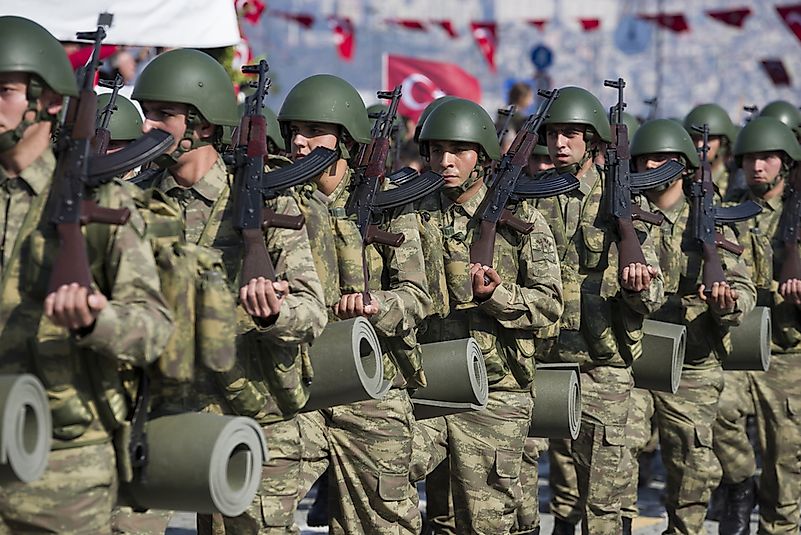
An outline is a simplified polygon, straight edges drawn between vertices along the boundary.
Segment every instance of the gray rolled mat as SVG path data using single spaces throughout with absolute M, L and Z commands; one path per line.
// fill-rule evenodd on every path
M 632 370 L 635 387 L 650 390 L 664 392 L 676 393 L 679 386 L 684 358 L 686 342 L 686 326 L 651 320 L 644 320 L 643 324 L 642 355 L 632 364 Z
M 186 413 L 156 418 L 147 422 L 146 427 L 149 456 L 144 478 L 120 485 L 121 502 L 146 508 L 195 512 L 209 514 L 218 512 L 231 517 L 239 515 L 249 507 L 260 486 L 263 464 L 267 458 L 267 448 L 261 427 L 251 418 L 218 415 L 207 413 Z
M 381 348 L 377 334 L 367 319 L 357 318 L 329 323 L 320 336 L 315 340 L 310 349 L 310 358 L 314 372 L 314 378 L 309 388 L 309 400 L 301 412 L 308 412 L 318 409 L 384 397 L 391 387 L 391 383 L 385 380 Z
M 534 382 L 536 397 L 533 414 L 528 436 L 539 438 L 577 438 L 581 423 L 581 398 L 580 369 L 578 364 L 572 363 L 560 363 L 556 364 L 537 364 Z
M 772 328 L 770 311 L 769 307 L 755 307 L 753 311 L 744 317 L 740 325 L 730 330 L 732 348 L 729 354 L 723 361 L 722 365 L 725 370 L 735 370 L 768 371 L 770 364 L 770 349 L 772 334 Z
M 52 440 L 52 423 L 47 394 L 42 384 L 35 376 L 28 374 L 0 375 L 0 442 L 0 484 L 15 482 L 29 483 L 41 477 L 46 468 Z
M 488 387 L 487 374 L 483 356 L 477 342 L 472 338 L 467 338 L 422 345 L 422 362 L 428 385 L 424 388 L 418 389 L 411 395 L 416 419 L 423 419 L 469 411 L 485 409 L 488 398 Z

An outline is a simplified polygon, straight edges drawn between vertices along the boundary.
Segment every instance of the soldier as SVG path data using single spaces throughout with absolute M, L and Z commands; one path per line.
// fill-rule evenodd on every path
M 763 460 L 757 498 L 760 513 L 759 534 L 797 533 L 799 528 L 799 498 L 801 494 L 801 470 L 799 460 L 801 449 L 801 420 L 798 409 L 801 405 L 801 375 L 797 364 L 801 345 L 801 333 L 798 326 L 799 280 L 791 279 L 780 286 L 778 281 L 784 246 L 777 235 L 782 208 L 782 197 L 791 168 L 801 159 L 801 149 L 789 128 L 773 117 L 758 117 L 744 127 L 736 141 L 734 154 L 745 173 L 749 189 L 742 200 L 753 200 L 764 208 L 756 219 L 736 224 L 740 242 L 745 248 L 744 257 L 758 291 L 758 305 L 771 307 L 773 330 L 771 368 L 766 372 L 728 372 L 714 435 L 715 449 L 723 469 L 723 487 L 726 504 L 720 524 L 720 533 L 748 534 L 750 514 L 754 504 L 754 475 L 756 471 L 754 452 L 746 433 L 745 422 L 747 413 L 755 411 Z
M 109 533 L 118 480 L 111 435 L 128 415 L 126 404 L 112 408 L 110 400 L 118 401 L 126 395 L 121 386 L 104 387 L 120 382 L 118 368 L 123 362 L 143 368 L 157 359 L 171 333 L 172 318 L 163 300 L 152 250 L 144 237 L 145 228 L 127 188 L 116 180 L 99 187 L 91 195 L 108 201 L 104 206 L 127 208 L 132 212 L 127 223 L 106 230 L 107 241 L 88 247 L 93 278 L 91 291 L 74 283 L 49 292 L 47 285 L 52 270 L 65 268 L 53 265 L 60 242 L 48 208 L 55 204 L 53 181 L 56 160 L 49 141 L 65 96 L 78 97 L 75 79 L 68 58 L 59 42 L 39 25 L 22 17 L 0 17 L 0 217 L 0 323 L 0 374 L 35 373 L 47 388 L 52 410 L 53 446 L 43 478 L 31 483 L 4 483 L 0 489 L 0 533 Z M 86 225 L 87 233 L 101 224 Z
M 233 228 L 231 191 L 232 179 L 215 147 L 224 127 L 239 124 L 232 84 L 221 65 L 200 50 L 178 49 L 164 53 L 149 63 L 138 79 L 132 97 L 143 105 L 145 132 L 158 127 L 172 134 L 177 141 L 168 159 L 161 164 L 166 170 L 154 179 L 153 187 L 174 201 L 185 222 L 184 236 L 187 243 L 213 248 L 221 254 L 230 290 L 239 299 L 237 334 L 237 368 L 229 374 L 217 374 L 199 366 L 192 384 L 178 384 L 164 378 L 153 406 L 155 411 L 203 410 L 251 416 L 262 425 L 269 451 L 269 459 L 263 467 L 261 487 L 250 509 L 234 519 L 198 514 L 198 533 L 224 530 L 228 533 L 297 533 L 293 517 L 299 484 L 301 447 L 299 425 L 295 413 L 304 402 L 300 345 L 319 335 L 326 323 L 321 286 L 314 267 L 306 231 L 270 228 L 265 231 L 265 245 L 276 267 L 277 282 L 260 278 L 238 281 L 243 248 L 241 235 Z M 297 203 L 285 194 L 266 204 L 278 213 L 299 215 Z
M 728 114 L 720 105 L 712 103 L 697 105 L 685 116 L 683 123 L 684 127 L 692 137 L 697 147 L 701 146 L 702 140 L 700 135 L 692 129 L 692 125 L 699 126 L 706 123 L 709 127 L 709 136 L 708 140 L 709 146 L 708 158 L 712 167 L 712 178 L 718 192 L 721 197 L 727 196 L 730 185 L 730 173 L 727 165 L 731 147 L 736 136 L 736 128 Z
M 621 500 L 630 476 L 631 465 L 625 439 L 625 431 L 633 382 L 630 364 L 641 352 L 641 324 L 643 317 L 657 308 L 663 300 L 662 279 L 652 243 L 644 226 L 635 224 L 647 265 L 637 263 L 624 267 L 618 278 L 617 255 L 609 249 L 615 238 L 614 228 L 600 221 L 599 214 L 605 177 L 601 168 L 594 164 L 601 144 L 611 142 L 611 133 L 606 112 L 596 97 L 584 89 L 568 87 L 561 90 L 544 125 L 544 140 L 557 172 L 573 172 L 581 182 L 580 188 L 573 193 L 539 201 L 538 208 L 548 220 L 556 240 L 565 288 L 565 311 L 562 317 L 558 344 L 547 358 L 553 361 L 577 362 L 581 365 L 582 403 L 583 410 L 580 434 L 571 444 L 583 517 L 582 528 L 584 533 L 618 535 L 621 530 Z M 572 533 L 574 528 L 568 519 L 556 516 L 554 533 Z
M 119 93 L 116 97 L 115 106 L 110 118 L 108 128 L 110 135 L 110 139 L 106 153 L 112 153 L 120 150 L 141 136 L 142 132 L 142 117 L 139 111 L 133 103 L 129 99 Z M 111 93 L 103 93 L 97 98 L 98 117 L 100 117 L 104 109 L 107 107 L 111 97 Z
M 711 492 L 720 476 L 720 470 L 712 449 L 712 432 L 723 383 L 721 360 L 726 358 L 727 330 L 739 324 L 743 316 L 753 309 L 756 293 L 745 266 L 734 254 L 722 249 L 720 255 L 727 282 L 713 287 L 709 298 L 700 280 L 702 263 L 700 251 L 686 246 L 690 205 L 683 189 L 693 176 L 700 162 L 691 138 L 679 124 L 667 119 L 657 119 L 643 125 L 631 141 L 631 154 L 638 172 L 654 169 L 671 160 L 679 160 L 687 169 L 666 186 L 646 191 L 651 210 L 664 216 L 663 223 L 653 231 L 668 302 L 650 316 L 653 320 L 687 325 L 687 340 L 680 384 L 676 394 L 653 391 L 653 400 L 645 399 L 630 424 L 634 462 L 651 437 L 651 416 L 655 414 L 663 462 L 667 470 L 666 506 L 668 517 L 667 533 L 698 534 L 705 533 L 703 523 Z M 629 484 L 628 503 L 636 511 L 637 473 L 635 469 Z M 726 239 L 735 242 L 733 229 L 725 227 L 720 230 Z
M 493 267 L 470 263 L 470 245 L 479 239 L 477 210 L 488 191 L 484 181 L 492 162 L 501 156 L 491 117 L 477 104 L 463 99 L 454 99 L 438 105 L 424 121 L 420 135 L 420 152 L 434 171 L 444 176 L 445 187 L 417 203 L 429 287 L 438 309 L 421 326 L 420 341 L 433 342 L 475 337 L 484 355 L 489 380 L 489 400 L 486 410 L 451 415 L 419 422 L 423 431 L 430 437 L 430 458 L 425 469 L 415 473 L 419 477 L 448 455 L 455 530 L 459 533 L 509 533 L 515 520 L 515 511 L 521 504 L 520 467 L 533 406 L 534 347 L 536 329 L 553 327 L 562 311 L 562 291 L 554 241 L 542 216 L 526 202 L 508 206 L 515 216 L 534 225 L 531 234 L 522 234 L 500 225 L 496 235 Z
M 777 100 L 766 105 L 759 113 L 759 117 L 772 117 L 777 119 L 789 127 L 794 133 L 797 139 L 801 140 L 801 110 L 789 102 L 781 100 Z
M 339 151 L 339 159 L 300 193 L 302 210 L 317 223 L 313 236 L 315 260 L 323 280 L 329 312 L 334 318 L 345 319 L 360 316 L 367 318 L 374 327 L 386 352 L 384 356 L 385 378 L 394 386 L 383 399 L 359 402 L 302 414 L 304 450 L 303 478 L 306 490 L 329 466 L 330 532 L 335 533 L 418 533 L 421 528 L 417 490 L 409 481 L 413 417 L 411 402 L 406 388 L 424 384 L 414 337 L 417 323 L 430 312 L 431 302 L 427 289 L 419 235 L 414 214 L 405 209 L 389 218 L 381 228 L 405 235 L 405 241 L 397 248 L 374 244 L 366 252 L 371 304 L 364 304 L 362 292 L 365 284 L 362 256 L 362 238 L 357 227 L 345 210 L 354 177 L 351 160 L 356 157 L 360 145 L 371 142 L 369 121 L 363 101 L 356 90 L 344 80 L 330 75 L 315 75 L 300 82 L 289 92 L 278 115 L 284 139 L 293 159 L 297 161 L 319 146 Z

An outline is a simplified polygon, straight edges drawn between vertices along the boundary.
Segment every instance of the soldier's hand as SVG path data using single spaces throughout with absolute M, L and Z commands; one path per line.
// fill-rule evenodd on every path
M 87 288 L 79 286 L 76 282 L 69 285 L 63 285 L 46 297 L 45 302 L 45 315 L 55 324 L 73 331 L 86 330 L 93 326 L 98 315 L 108 304 L 106 297 L 100 292 L 90 292 Z
M 279 314 L 281 307 L 289 292 L 289 286 L 287 281 L 270 281 L 261 276 L 250 280 L 247 285 L 240 288 L 240 303 L 247 313 L 255 318 L 262 319 L 274 319 Z
M 797 279 L 789 279 L 779 287 L 780 293 L 785 300 L 794 305 L 801 305 L 801 280 Z
M 342 295 L 340 301 L 333 306 L 334 314 L 340 319 L 348 319 L 361 316 L 369 317 L 379 312 L 380 308 L 380 303 L 376 296 L 372 294 L 370 296 L 371 304 L 367 305 L 364 304 L 363 296 L 360 292 L 356 293 Z
M 635 292 L 640 292 L 646 290 L 650 287 L 651 281 L 657 276 L 657 270 L 652 266 L 639 263 L 633 263 L 627 266 L 622 269 L 621 285 L 624 289 Z
M 700 298 L 704 301 L 716 312 L 720 314 L 732 312 L 734 310 L 738 296 L 737 292 L 733 289 L 725 282 L 714 282 L 709 297 L 705 294 L 706 287 L 702 283 L 699 287 L 698 292 Z
M 475 263 L 470 263 L 470 274 L 472 282 L 472 287 L 474 298 L 478 301 L 483 301 L 489 298 L 501 283 L 501 279 L 497 272 L 491 267 Z

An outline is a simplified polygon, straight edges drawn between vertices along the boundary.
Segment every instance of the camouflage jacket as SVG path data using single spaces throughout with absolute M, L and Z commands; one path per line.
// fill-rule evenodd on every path
M 455 204 L 441 192 L 430 195 L 416 204 L 430 291 L 434 299 L 435 311 L 421 326 L 420 342 L 430 343 L 473 336 L 483 351 L 491 390 L 520 390 L 528 388 L 534 376 L 537 331 L 555 326 L 562 312 L 563 300 L 558 257 L 553 237 L 543 216 L 527 202 L 508 207 L 520 218 L 533 224 L 535 229 L 529 234 L 520 234 L 504 226 L 498 226 L 495 244 L 494 266 L 502 282 L 488 299 L 480 303 L 474 301 L 469 270 L 469 248 L 480 236 L 478 218 L 475 213 L 488 190 L 483 185 L 478 193 L 462 205 Z
M 306 231 L 269 228 L 265 232 L 265 243 L 274 265 L 277 277 L 288 282 L 290 291 L 275 322 L 267 327 L 260 327 L 241 307 L 237 307 L 237 366 L 229 373 L 221 375 L 199 367 L 191 385 L 165 383 L 161 385 L 160 410 L 167 412 L 183 410 L 207 410 L 241 413 L 245 412 L 263 422 L 272 421 L 290 416 L 283 405 L 284 398 L 302 397 L 304 364 L 300 346 L 311 341 L 321 333 L 326 323 L 321 285 L 314 268 Z M 155 187 L 174 200 L 180 208 L 185 222 L 185 237 L 188 242 L 211 247 L 221 252 L 228 277 L 228 283 L 237 300 L 241 283 L 239 278 L 243 249 L 241 235 L 233 228 L 231 188 L 233 179 L 220 158 L 205 176 L 189 188 L 180 187 L 172 176 L 166 173 L 156 181 Z M 299 214 L 298 206 L 290 196 L 281 196 L 266 203 L 277 212 L 292 215 Z M 245 410 L 235 405 L 244 388 L 256 388 L 258 400 L 250 399 Z M 233 406 L 227 407 L 225 397 Z
M 797 306 L 785 301 L 778 292 L 778 278 L 783 260 L 784 248 L 778 236 L 780 218 L 783 205 L 780 197 L 764 200 L 754 195 L 749 190 L 737 203 L 747 200 L 752 200 L 763 206 L 763 211 L 753 219 L 737 223 L 735 227 L 740 244 L 744 247 L 743 258 L 748 268 L 749 273 L 756 286 L 758 296 L 757 305 L 771 307 L 772 330 L 773 336 L 772 352 L 781 353 L 798 352 L 801 345 L 801 323 Z
M 152 251 L 146 238 L 144 221 L 137 212 L 128 187 L 117 180 L 102 186 L 94 193 L 112 200 L 105 206 L 130 208 L 132 216 L 125 225 L 108 227 L 106 243 L 87 243 L 95 289 L 109 298 L 108 306 L 98 315 L 93 331 L 86 336 L 78 336 L 50 322 L 43 313 L 43 305 L 59 244 L 56 228 L 50 223 L 47 203 L 56 162 L 52 152 L 48 150 L 16 178 L 7 176 L 0 170 L 0 230 L 3 242 L 0 293 L 0 373 L 32 373 L 38 376 L 48 390 L 53 419 L 55 448 L 67 448 L 109 441 L 109 431 L 127 416 L 127 402 L 118 368 L 121 361 L 137 367 L 156 361 L 171 332 L 173 321 L 160 292 L 159 279 Z
M 430 312 L 431 299 L 428 293 L 420 239 L 414 213 L 407 209 L 401 209 L 385 218 L 381 229 L 406 236 L 404 242 L 397 248 L 376 244 L 368 246 L 366 253 L 370 294 L 379 304 L 379 312 L 369 319 L 380 338 L 384 354 L 385 379 L 393 381 L 396 386 L 425 382 L 416 337 L 417 324 Z M 350 170 L 331 194 L 326 196 L 310 185 L 302 189 L 299 196 L 302 211 L 311 217 L 312 225 L 308 232 L 315 232 L 313 252 L 318 269 L 322 270 L 326 302 L 336 303 L 343 294 L 357 293 L 364 290 L 362 251 L 362 239 L 356 224 L 345 212 L 352 175 Z M 327 233 L 324 223 L 328 219 Z
M 536 205 L 549 223 L 554 236 L 561 265 L 565 297 L 565 310 L 561 320 L 558 355 L 555 350 L 547 360 L 577 362 L 584 366 L 607 365 L 621 367 L 629 366 L 641 353 L 642 321 L 645 316 L 658 308 L 664 300 L 662 276 L 654 277 L 648 290 L 638 293 L 621 289 L 618 281 L 617 252 L 613 230 L 599 219 L 604 177 L 601 168 L 592 165 L 580 178 L 580 188 L 570 194 L 539 200 Z M 647 263 L 658 267 L 658 260 L 646 226 L 635 221 L 635 226 Z M 557 171 L 549 169 L 543 176 Z
M 651 319 L 687 325 L 687 335 L 684 369 L 694 369 L 716 366 L 716 361 L 722 361 L 730 349 L 729 328 L 739 325 L 744 315 L 753 309 L 756 298 L 756 290 L 741 259 L 726 250 L 718 249 L 727 282 L 738 294 L 735 308 L 732 312 L 721 315 L 716 314 L 698 297 L 697 290 L 701 283 L 703 263 L 700 252 L 687 245 L 687 224 L 690 208 L 687 198 L 683 197 L 671 209 L 659 210 L 651 204 L 651 211 L 663 214 L 664 220 L 660 227 L 653 227 L 652 236 L 656 244 L 660 265 L 664 279 L 667 302 L 651 315 Z M 737 243 L 733 230 L 727 226 L 718 228 L 727 240 Z

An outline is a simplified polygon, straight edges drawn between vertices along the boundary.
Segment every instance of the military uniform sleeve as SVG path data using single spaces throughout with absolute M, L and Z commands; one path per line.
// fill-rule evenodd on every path
M 112 196 L 119 196 L 120 205 L 129 208 L 131 216 L 127 224 L 109 227 L 109 240 L 106 248 L 103 269 L 109 287 L 103 289 L 109 301 L 107 306 L 98 316 L 93 329 L 89 335 L 77 338 L 77 344 L 104 355 L 142 366 L 155 361 L 165 346 L 172 331 L 172 317 L 161 293 L 159 277 L 152 250 L 144 232 L 145 225 L 132 200 L 119 185 L 112 183 L 105 187 L 114 189 Z
M 371 322 L 378 334 L 386 337 L 401 336 L 413 330 L 421 320 L 431 313 L 432 305 L 428 290 L 422 244 L 416 214 L 408 207 L 391 220 L 387 228 L 389 232 L 405 234 L 405 241 L 397 248 L 385 246 L 381 248 L 384 261 L 384 271 L 388 279 L 386 289 L 370 292 L 378 298 L 380 305 L 379 312 L 370 318 Z
M 730 286 L 738 295 L 733 311 L 723 314 L 716 314 L 710 307 L 710 312 L 719 324 L 723 326 L 732 327 L 739 325 L 745 315 L 752 311 L 756 305 L 757 295 L 756 286 L 749 276 L 749 272 L 744 259 L 724 250 L 719 249 L 721 260 L 724 264 L 726 279 Z M 733 230 L 727 226 L 722 227 L 724 238 L 732 242 L 737 243 Z
M 512 329 L 544 328 L 557 322 L 562 314 L 564 306 L 560 267 L 553 235 L 544 217 L 536 209 L 529 209 L 527 220 L 534 224 L 534 230 L 524 238 L 518 254 L 518 281 L 503 281 L 488 299 L 479 305 L 479 309 L 495 318 L 504 327 Z
M 296 230 L 275 228 L 270 228 L 265 234 L 266 247 L 272 258 L 278 275 L 288 281 L 290 291 L 283 303 L 276 321 L 267 327 L 259 327 L 254 321 L 254 327 L 258 333 L 273 342 L 283 345 L 290 345 L 310 342 L 321 333 L 327 322 L 327 316 L 323 302 L 323 290 L 314 266 L 308 237 L 305 229 Z M 279 213 L 290 215 L 299 215 L 300 211 L 295 200 L 286 194 L 273 201 L 273 208 Z
M 664 279 L 660 268 L 660 264 L 652 236 L 647 226 L 639 222 L 635 222 L 635 228 L 639 234 L 644 236 L 641 247 L 647 264 L 651 266 L 657 270 L 657 275 L 652 279 L 648 289 L 640 292 L 633 292 L 621 288 L 621 294 L 623 302 L 627 304 L 632 310 L 642 315 L 648 315 L 654 312 L 662 306 L 666 300 Z

